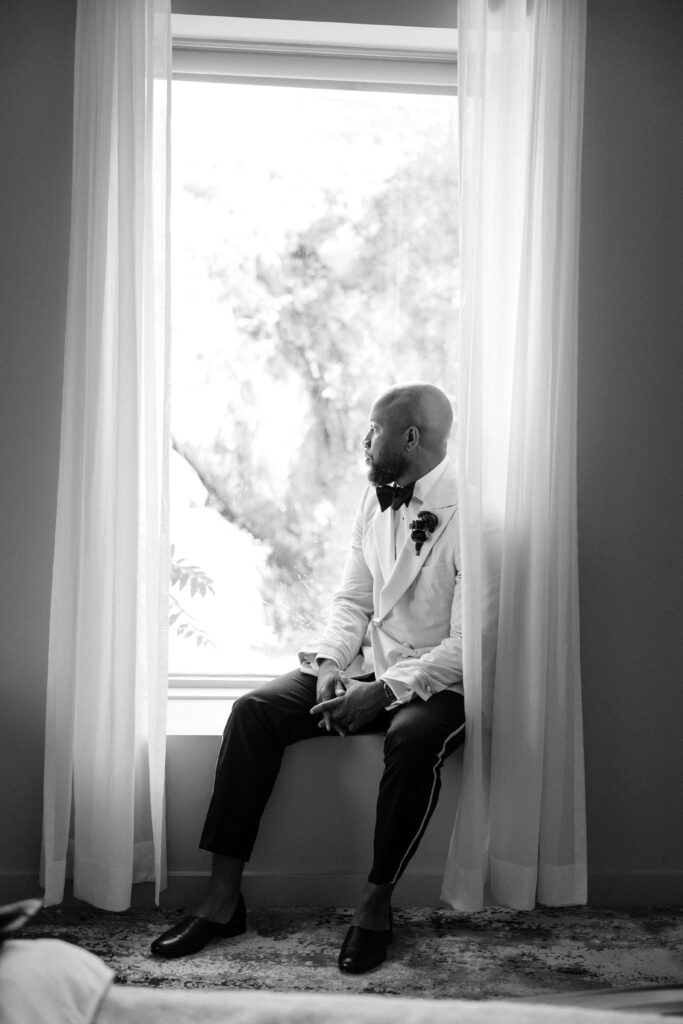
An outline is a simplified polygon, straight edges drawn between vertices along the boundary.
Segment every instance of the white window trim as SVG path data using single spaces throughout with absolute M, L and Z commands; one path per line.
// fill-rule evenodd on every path
M 184 15 L 174 15 L 172 19 L 174 76 L 183 79 L 199 77 L 207 80 L 284 81 L 351 88 L 409 89 L 413 91 L 455 92 L 457 85 L 457 29 L 369 25 Z
M 260 673 L 250 674 L 246 673 L 224 674 L 195 674 L 175 673 L 170 676 L 172 688 L 183 691 L 181 695 L 187 695 L 191 692 L 192 696 L 197 699 L 207 699 L 216 689 L 225 688 L 247 692 L 262 683 L 272 680 L 272 675 Z M 292 668 L 296 668 L 296 653 L 293 653 Z
M 173 77 L 183 79 L 319 86 L 455 94 L 457 90 L 457 29 L 221 17 L 197 15 L 172 15 L 173 55 Z M 170 699 L 178 704 L 178 712 L 197 701 L 234 698 L 272 677 L 264 675 L 192 675 L 169 673 Z M 296 655 L 293 651 L 292 667 L 296 667 Z

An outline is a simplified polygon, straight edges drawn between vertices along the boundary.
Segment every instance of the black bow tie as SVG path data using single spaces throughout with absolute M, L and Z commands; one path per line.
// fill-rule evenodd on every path
M 403 504 L 408 505 L 413 496 L 414 482 L 411 482 L 404 487 L 389 485 L 383 485 L 376 487 L 377 498 L 382 512 L 390 506 L 395 510 L 399 509 Z

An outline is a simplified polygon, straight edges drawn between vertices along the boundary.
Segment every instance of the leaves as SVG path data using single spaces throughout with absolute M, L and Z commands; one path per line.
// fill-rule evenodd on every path
M 208 594 L 215 594 L 213 579 L 200 568 L 190 563 L 185 559 L 176 555 L 175 545 L 171 545 L 170 577 L 171 592 L 169 598 L 169 626 L 174 627 L 178 636 L 194 641 L 198 647 L 215 646 L 209 635 L 199 626 L 195 618 L 188 609 L 181 604 L 173 590 L 182 591 L 189 587 L 190 597 L 199 596 L 203 598 Z
M 187 302 L 193 313 L 174 345 L 182 356 L 176 388 L 188 407 L 174 421 L 174 443 L 208 491 L 207 504 L 267 551 L 262 587 L 264 612 L 283 649 L 317 628 L 340 576 L 348 529 L 334 532 L 349 520 L 359 492 L 345 483 L 358 478 L 360 441 L 372 401 L 388 386 L 401 380 L 432 380 L 450 391 L 455 381 L 455 340 L 458 312 L 458 203 L 455 156 L 446 143 L 439 145 L 430 122 L 411 123 L 410 131 L 419 137 L 393 172 L 361 196 L 335 182 L 321 198 L 285 222 L 277 238 L 251 217 L 245 231 L 239 218 L 229 219 L 229 204 L 218 202 L 223 185 L 216 179 L 216 194 L 197 184 L 194 221 L 210 220 L 221 226 L 210 252 L 189 263 L 183 279 L 202 274 L 195 298 L 214 302 L 208 321 L 217 325 L 211 338 L 195 328 L 198 302 Z M 174 556 L 170 577 L 175 594 L 203 598 L 213 593 L 211 578 L 199 567 Z M 289 404 L 278 425 L 280 437 L 268 432 L 268 403 L 281 404 L 285 394 Z M 197 643 L 197 627 L 180 611 L 172 624 L 179 634 Z M 281 447 L 276 471 L 267 451 Z

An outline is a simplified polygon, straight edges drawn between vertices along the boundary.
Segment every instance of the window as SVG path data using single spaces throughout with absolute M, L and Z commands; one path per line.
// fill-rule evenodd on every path
M 174 25 L 172 256 L 173 297 L 171 518 L 172 560 L 170 671 L 175 684 L 247 686 L 294 667 L 296 651 L 321 629 L 333 590 L 340 579 L 353 516 L 366 477 L 360 445 L 372 399 L 389 384 L 408 379 L 432 379 L 454 393 L 458 314 L 457 121 L 453 32 L 176 16 Z

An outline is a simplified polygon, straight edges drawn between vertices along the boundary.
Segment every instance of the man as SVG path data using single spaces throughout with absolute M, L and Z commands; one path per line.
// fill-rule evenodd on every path
M 152 952 L 170 958 L 196 952 L 213 938 L 235 936 L 246 930 L 245 909 L 240 890 L 243 868 L 252 851 L 258 827 L 287 744 L 325 734 L 351 735 L 361 731 L 385 731 L 385 767 L 378 795 L 373 864 L 339 957 L 340 970 L 358 974 L 382 963 L 392 936 L 391 892 L 421 840 L 438 798 L 441 764 L 465 739 L 462 665 L 460 548 L 455 476 L 445 453 L 454 414 L 445 393 L 431 384 L 414 383 L 392 387 L 375 402 L 370 413 L 370 427 L 363 441 L 370 483 L 362 496 L 341 586 L 335 595 L 325 633 L 314 651 L 300 653 L 301 668 L 237 700 L 224 733 L 213 790 L 200 845 L 213 853 L 210 889 L 195 913 L 154 941 Z

